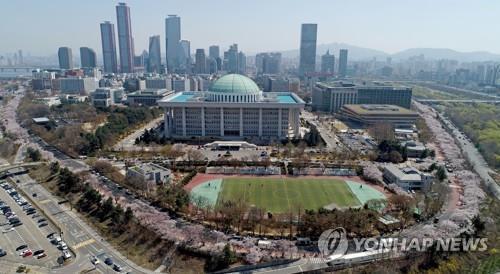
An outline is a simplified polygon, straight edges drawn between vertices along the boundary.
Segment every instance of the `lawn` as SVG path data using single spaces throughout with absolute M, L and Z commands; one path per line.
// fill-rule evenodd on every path
M 358 200 L 348 187 L 344 181 L 332 179 L 314 179 L 304 178 L 298 179 L 282 178 L 224 178 L 222 185 L 222 190 L 217 201 L 229 200 L 236 201 L 242 200 L 247 202 L 247 203 L 274 213 L 285 213 L 291 210 L 296 211 L 300 208 L 302 209 L 312 209 L 316 210 L 322 207 L 333 203 L 339 207 L 359 206 Z

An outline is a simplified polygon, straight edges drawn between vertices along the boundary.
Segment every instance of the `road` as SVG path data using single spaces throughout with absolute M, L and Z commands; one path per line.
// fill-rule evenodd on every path
M 161 115 L 161 116 L 147 123 L 147 124 L 140 128 L 136 130 L 131 134 L 127 136 L 116 144 L 113 148 L 118 151 L 123 150 L 134 150 L 135 146 L 135 140 L 143 134 L 146 129 L 150 130 L 156 128 L 163 120 L 163 115 Z
M 321 122 L 317 120 L 316 115 L 306 111 L 303 111 L 301 115 L 304 119 L 316 127 L 322 138 L 325 141 L 327 150 L 332 150 L 338 147 L 340 143 L 338 138 L 337 137 L 334 132 L 325 127 Z
M 485 103 L 500 104 L 500 100 L 486 100 L 466 99 L 420 99 L 415 99 L 415 101 L 422 103 L 443 103 L 447 102 L 456 103 Z
M 490 173 L 494 173 L 475 146 L 472 142 L 470 142 L 466 135 L 461 132 L 450 120 L 445 117 L 440 112 L 439 117 L 444 125 L 450 130 L 456 141 L 463 152 L 468 161 L 472 165 L 474 170 L 481 178 L 486 185 L 489 191 L 498 199 L 500 199 L 500 187 L 494 180 L 490 175 Z

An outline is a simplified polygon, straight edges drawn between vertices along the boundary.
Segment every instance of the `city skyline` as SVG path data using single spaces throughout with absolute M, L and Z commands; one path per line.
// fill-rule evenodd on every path
M 385 1 L 376 4 L 365 1 L 356 4 L 339 1 L 330 2 L 318 1 L 309 2 L 307 6 L 298 1 L 275 1 L 266 4 L 266 9 L 258 9 L 264 2 L 218 1 L 216 5 L 205 3 L 196 3 L 197 9 L 192 9 L 194 1 L 186 1 L 181 3 L 159 2 L 148 2 L 148 5 L 142 5 L 137 1 L 126 1 L 132 12 L 132 33 L 137 54 L 148 48 L 148 37 L 160 33 L 161 40 L 165 41 L 164 21 L 168 14 L 176 14 L 183 19 L 182 32 L 182 39 L 191 41 L 191 49 L 201 48 L 208 49 L 209 45 L 218 44 L 223 49 L 236 42 L 243 51 L 252 54 L 268 51 L 279 51 L 298 48 L 300 40 L 300 24 L 309 22 L 318 24 L 318 45 L 327 43 L 340 42 L 367 48 L 371 48 L 393 53 L 410 48 L 424 47 L 431 48 L 448 48 L 460 51 L 487 51 L 500 54 L 500 38 L 489 34 L 488 28 L 477 28 L 492 21 L 500 9 L 500 4 L 488 2 L 489 9 L 481 9 L 482 4 L 459 1 L 443 1 L 436 3 L 429 1 L 421 1 L 413 3 L 400 3 L 396 1 Z M 0 52 L 14 52 L 21 49 L 32 55 L 54 55 L 57 48 L 62 44 L 75 49 L 84 46 L 97 50 L 98 55 L 102 54 L 100 45 L 99 24 L 106 20 L 116 24 L 116 15 L 113 7 L 119 2 L 107 2 L 89 1 L 84 4 L 53 1 L 40 3 L 29 1 L 7 2 L 0 17 L 18 28 L 0 29 L 0 35 L 10 38 L 0 48 Z M 33 23 L 33 18 L 51 25 L 66 21 L 72 24 L 58 24 L 58 31 L 49 33 L 37 33 L 36 29 L 28 27 Z M 27 3 L 34 7 L 22 14 L 12 14 L 5 11 L 14 10 Z M 203 6 L 222 12 L 223 16 L 210 16 L 196 11 L 204 10 Z M 259 11 L 258 20 L 255 13 L 227 12 L 233 10 L 250 10 L 252 8 Z M 443 11 L 455 16 L 446 20 L 442 20 Z M 287 17 L 280 16 L 277 10 L 287 10 Z M 52 10 L 59 11 L 57 17 L 50 16 Z M 411 36 L 403 35 L 403 32 L 412 32 Z M 40 35 L 48 36 L 52 39 L 42 39 Z M 275 16 L 265 16 L 273 11 Z M 462 20 L 466 15 L 469 20 Z

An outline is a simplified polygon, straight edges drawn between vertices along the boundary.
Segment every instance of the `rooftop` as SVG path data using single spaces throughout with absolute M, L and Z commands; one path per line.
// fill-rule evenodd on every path
M 209 91 L 214 92 L 223 93 L 240 94 L 259 93 L 260 90 L 256 83 L 251 79 L 243 75 L 237 74 L 229 74 L 222 77 L 215 81 L 209 89 Z
M 254 103 L 269 103 L 292 104 L 304 104 L 304 102 L 298 97 L 292 93 L 282 92 L 275 93 L 271 92 L 266 92 L 268 93 L 263 93 L 261 98 Z M 204 96 L 204 92 L 178 92 L 162 99 L 161 101 L 166 102 L 176 103 L 197 102 L 205 102 L 210 103 L 210 101 L 206 100 Z M 236 102 L 232 104 L 237 104 Z
M 349 110 L 357 113 L 361 115 L 372 115 L 381 114 L 383 115 L 398 114 L 417 115 L 417 113 L 408 109 L 399 106 L 393 105 L 370 104 L 360 104 L 362 105 L 354 104 L 349 104 L 342 106 Z

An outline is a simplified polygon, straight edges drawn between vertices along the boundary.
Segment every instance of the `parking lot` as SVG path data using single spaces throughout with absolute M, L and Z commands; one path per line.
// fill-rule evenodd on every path
M 37 265 L 51 268 L 52 267 L 58 265 L 58 258 L 62 256 L 63 251 L 59 250 L 57 245 L 52 243 L 48 235 L 57 231 L 53 225 L 35 208 L 31 204 L 28 199 L 14 189 L 12 184 L 2 180 L 0 183 L 0 247 L 2 250 L 0 253 L 5 254 L 0 260 L 4 258 L 12 261 L 24 263 L 30 265 Z

